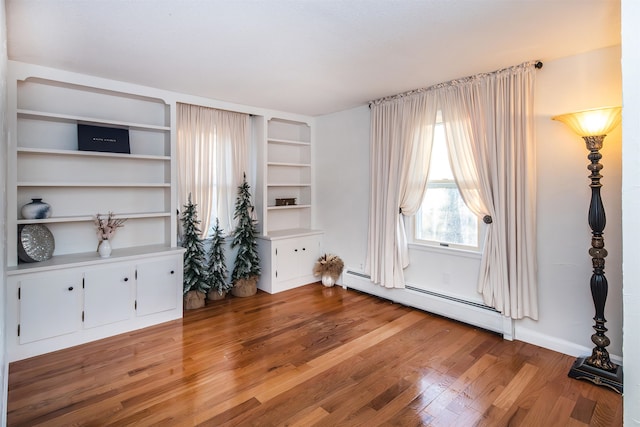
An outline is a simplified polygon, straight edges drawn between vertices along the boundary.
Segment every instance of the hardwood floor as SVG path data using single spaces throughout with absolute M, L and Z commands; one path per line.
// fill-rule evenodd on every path
M 288 426 L 424 426 L 622 426 L 622 397 L 608 389 L 566 377 L 574 358 L 520 342 L 510 342 L 488 332 L 353 291 L 313 284 L 276 295 L 261 292 L 250 298 L 229 298 L 186 313 L 183 319 L 11 364 L 9 377 L 8 420 L 9 426 L 61 425 L 114 426 L 136 425 L 193 426 L 279 425 Z

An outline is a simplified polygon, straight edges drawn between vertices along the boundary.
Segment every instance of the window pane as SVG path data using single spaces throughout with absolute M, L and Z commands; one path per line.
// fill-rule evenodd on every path
M 454 176 L 449 163 L 448 154 L 444 132 L 444 125 L 441 123 L 437 123 L 434 129 L 434 138 L 430 163 L 429 176 L 429 181 L 454 180 Z
M 476 247 L 478 246 L 478 219 L 466 206 L 455 184 L 431 184 L 426 192 L 422 206 L 416 217 L 416 239 Z

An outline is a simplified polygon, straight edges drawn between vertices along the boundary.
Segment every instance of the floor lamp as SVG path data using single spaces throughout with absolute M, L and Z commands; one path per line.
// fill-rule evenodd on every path
M 589 151 L 588 158 L 591 162 L 588 166 L 590 173 L 591 199 L 588 214 L 588 221 L 592 231 L 591 247 L 588 254 L 592 257 L 593 272 L 590 281 L 591 292 L 595 308 L 594 327 L 595 332 L 591 337 L 594 347 L 591 356 L 579 357 L 575 362 L 569 372 L 569 377 L 588 380 L 598 385 L 607 386 L 621 394 L 623 390 L 623 378 L 622 367 L 611 362 L 606 347 L 611 343 L 606 334 L 604 311 L 608 289 L 608 283 L 604 273 L 605 259 L 607 252 L 604 246 L 603 231 L 606 224 L 606 218 L 603 204 L 600 193 L 602 176 L 599 171 L 604 167 L 599 162 L 602 157 L 599 151 L 602 147 L 605 136 L 619 125 L 621 121 L 621 106 L 583 111 L 561 115 L 551 118 L 566 124 L 576 133 L 583 138 Z

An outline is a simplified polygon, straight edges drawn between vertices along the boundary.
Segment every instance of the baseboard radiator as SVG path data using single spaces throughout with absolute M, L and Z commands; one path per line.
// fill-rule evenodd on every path
M 493 308 L 474 301 L 470 301 L 418 288 L 408 283 L 404 289 L 389 289 L 374 284 L 370 281 L 370 276 L 356 270 L 347 268 L 343 276 L 343 286 L 387 299 L 391 301 L 439 315 L 501 334 L 505 339 L 513 340 L 513 323 L 511 319 L 504 316 Z

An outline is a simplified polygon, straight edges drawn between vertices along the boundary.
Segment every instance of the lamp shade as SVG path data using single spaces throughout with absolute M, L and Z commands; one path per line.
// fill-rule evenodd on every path
M 589 136 L 601 136 L 606 135 L 618 126 L 621 121 L 621 107 L 607 107 L 587 110 L 555 116 L 551 118 L 566 124 L 577 134 L 582 137 Z

